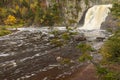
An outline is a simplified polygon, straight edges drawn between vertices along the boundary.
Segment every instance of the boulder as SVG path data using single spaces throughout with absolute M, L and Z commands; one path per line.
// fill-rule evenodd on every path
M 86 41 L 86 37 L 83 35 L 79 35 L 81 34 L 73 36 L 74 41 Z
M 96 37 L 96 41 L 103 41 L 105 38 L 106 37 Z

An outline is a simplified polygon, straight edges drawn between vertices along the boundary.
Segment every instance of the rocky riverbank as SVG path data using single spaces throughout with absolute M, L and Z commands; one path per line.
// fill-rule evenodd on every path
M 66 78 L 69 75 L 73 75 L 73 73 L 80 69 L 82 69 L 90 63 L 88 62 L 82 63 L 78 61 L 78 59 L 81 55 L 82 54 L 81 51 L 76 48 L 77 45 L 82 42 L 89 43 L 95 50 L 96 51 L 92 53 L 96 53 L 97 51 L 103 43 L 103 42 L 109 35 L 107 32 L 103 31 L 94 31 L 80 31 L 78 32 L 83 32 L 73 36 L 71 37 L 73 38 L 67 41 L 69 42 L 61 47 L 60 47 L 50 43 L 51 39 L 55 38 L 55 35 L 49 33 L 49 32 L 37 30 L 29 31 L 30 30 L 25 30 L 23 31 L 19 31 L 12 34 L 6 36 L 0 37 L 0 79 L 5 80 L 60 80 Z M 94 56 L 95 60 L 100 59 L 100 56 L 96 55 L 91 55 Z M 97 35 L 92 35 L 93 33 L 93 32 Z M 61 32 L 60 34 L 57 36 L 61 36 Z M 84 37 L 83 35 L 84 32 Z M 102 33 L 102 37 L 101 35 Z

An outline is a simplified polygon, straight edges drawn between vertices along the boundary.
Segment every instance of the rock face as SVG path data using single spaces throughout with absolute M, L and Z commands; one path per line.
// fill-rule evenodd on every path
M 78 23 L 79 23 L 79 22 L 82 18 L 82 16 L 86 13 L 84 13 L 88 8 L 93 6 L 96 5 L 108 4 L 112 3 L 113 0 L 64 0 L 66 1 L 59 0 L 55 0 L 55 2 L 61 5 L 60 9 L 62 13 L 62 14 L 65 18 L 65 20 L 68 24 L 68 20 L 73 19 Z M 49 6 L 53 5 L 53 4 L 52 0 L 43 0 L 41 1 L 45 1 L 43 2 L 47 5 L 46 6 L 50 5 Z M 74 16 L 77 15 L 79 16 Z
M 113 30 L 117 30 L 118 26 L 119 25 L 117 25 L 119 21 L 120 23 L 120 20 L 119 20 L 115 18 L 110 14 L 109 14 L 105 21 L 105 22 L 102 23 L 101 28 L 102 29 L 111 30 L 115 31 Z
M 80 34 L 78 35 L 73 36 L 74 41 L 80 41 L 78 42 L 82 41 L 86 41 L 86 37 L 83 35 Z
M 60 7 L 61 13 L 61 14 L 65 20 L 64 21 L 62 25 L 65 25 L 65 23 L 69 23 L 68 19 L 69 20 L 71 20 L 71 19 L 76 21 L 77 23 L 77 24 L 73 24 L 73 26 L 77 26 L 77 25 L 78 23 L 83 24 L 84 20 L 83 17 L 86 13 L 87 9 L 95 5 L 109 4 L 113 3 L 114 0 L 64 0 L 66 1 L 58 0 L 52 0 L 54 1 L 50 0 L 41 0 L 42 2 L 42 7 L 45 8 L 49 7 L 49 6 L 53 5 L 53 1 L 61 5 Z M 119 1 L 120 1 L 120 0 L 116 0 Z
M 96 40 L 98 41 L 102 41 L 106 38 L 104 37 L 97 37 Z

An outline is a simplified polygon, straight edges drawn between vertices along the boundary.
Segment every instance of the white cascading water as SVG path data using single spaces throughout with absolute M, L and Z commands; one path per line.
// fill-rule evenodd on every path
M 90 8 L 86 14 L 84 23 L 83 27 L 78 28 L 80 29 L 89 30 L 100 29 L 102 22 L 104 22 L 106 18 L 107 17 L 109 12 L 110 12 L 110 9 L 108 8 L 112 8 L 112 5 L 110 4 L 108 5 L 96 5 Z

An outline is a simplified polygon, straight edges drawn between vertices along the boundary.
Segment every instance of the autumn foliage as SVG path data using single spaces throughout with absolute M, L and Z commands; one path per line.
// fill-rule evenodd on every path
M 13 25 L 17 22 L 15 17 L 11 15 L 9 15 L 5 21 L 4 19 L 4 23 L 7 25 Z

